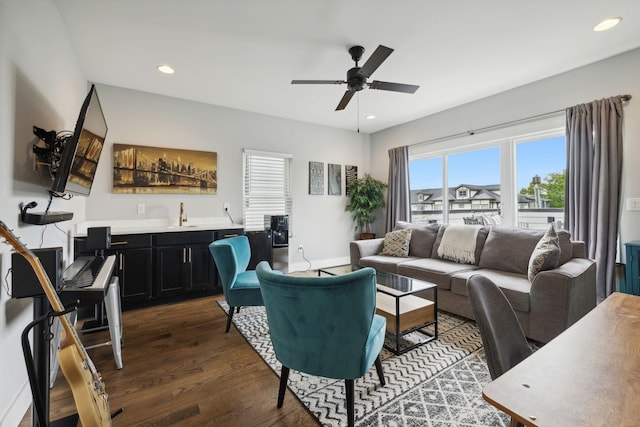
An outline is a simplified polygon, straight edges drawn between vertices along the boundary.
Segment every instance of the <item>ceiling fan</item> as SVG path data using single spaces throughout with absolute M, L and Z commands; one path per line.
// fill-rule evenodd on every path
M 349 48 L 349 52 L 356 66 L 347 71 L 347 80 L 292 80 L 291 84 L 347 84 L 347 90 L 336 107 L 336 111 L 344 109 L 348 104 L 355 93 L 367 87 L 371 89 L 383 90 L 407 93 L 415 93 L 419 86 L 373 80 L 371 83 L 366 81 L 373 73 L 387 58 L 394 50 L 380 44 L 361 68 L 358 64 L 365 50 L 363 46 L 354 46 Z

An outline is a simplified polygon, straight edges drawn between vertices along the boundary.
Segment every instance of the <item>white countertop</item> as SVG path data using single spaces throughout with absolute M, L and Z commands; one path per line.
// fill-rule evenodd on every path
M 157 219 L 135 220 L 109 220 L 87 221 L 75 225 L 75 235 L 81 237 L 87 235 L 87 229 L 91 227 L 101 227 L 110 226 L 112 235 L 131 234 L 157 233 L 212 230 L 229 229 L 240 229 L 244 227 L 242 224 L 233 223 L 227 218 L 189 218 L 182 226 L 178 225 L 178 221 L 176 217 L 175 219 Z

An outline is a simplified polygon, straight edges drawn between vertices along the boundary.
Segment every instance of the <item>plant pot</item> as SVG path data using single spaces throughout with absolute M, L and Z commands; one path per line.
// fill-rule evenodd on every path
M 376 234 L 374 233 L 362 233 L 359 235 L 359 239 L 361 240 L 365 240 L 372 239 L 376 238 Z

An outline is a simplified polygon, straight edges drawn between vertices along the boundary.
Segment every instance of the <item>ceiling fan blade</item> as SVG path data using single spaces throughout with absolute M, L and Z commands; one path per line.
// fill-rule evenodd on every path
M 293 80 L 292 79 L 291 84 L 342 84 L 346 83 L 346 81 L 338 80 Z
M 356 91 L 347 90 L 343 96 L 335 110 L 336 111 L 343 110 L 347 105 L 353 96 L 355 92 Z
M 393 51 L 394 50 L 383 45 L 379 45 L 377 49 L 373 53 L 361 68 L 360 70 L 360 74 L 366 77 L 370 77 L 373 72 L 382 64 Z
M 375 80 L 368 84 L 370 89 L 384 90 L 397 92 L 410 93 L 412 94 L 416 92 L 419 87 L 420 86 L 414 85 L 387 82 Z

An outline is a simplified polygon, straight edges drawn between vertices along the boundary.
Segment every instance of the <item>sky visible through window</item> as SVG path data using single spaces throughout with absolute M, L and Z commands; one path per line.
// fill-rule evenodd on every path
M 550 173 L 560 173 L 566 168 L 564 136 L 557 137 L 518 144 L 516 149 L 517 163 L 517 190 L 528 186 L 534 175 L 539 175 L 542 180 Z M 499 147 L 452 154 L 449 157 L 448 168 L 449 172 L 448 183 L 451 188 L 463 184 L 487 185 L 500 184 L 500 152 Z M 410 189 L 437 188 L 442 188 L 442 158 L 432 158 L 412 161 L 410 165 Z
M 528 187 L 534 175 L 538 175 L 543 180 L 551 173 L 562 173 L 566 166 L 565 136 L 558 137 L 517 144 L 517 191 L 524 187 Z

